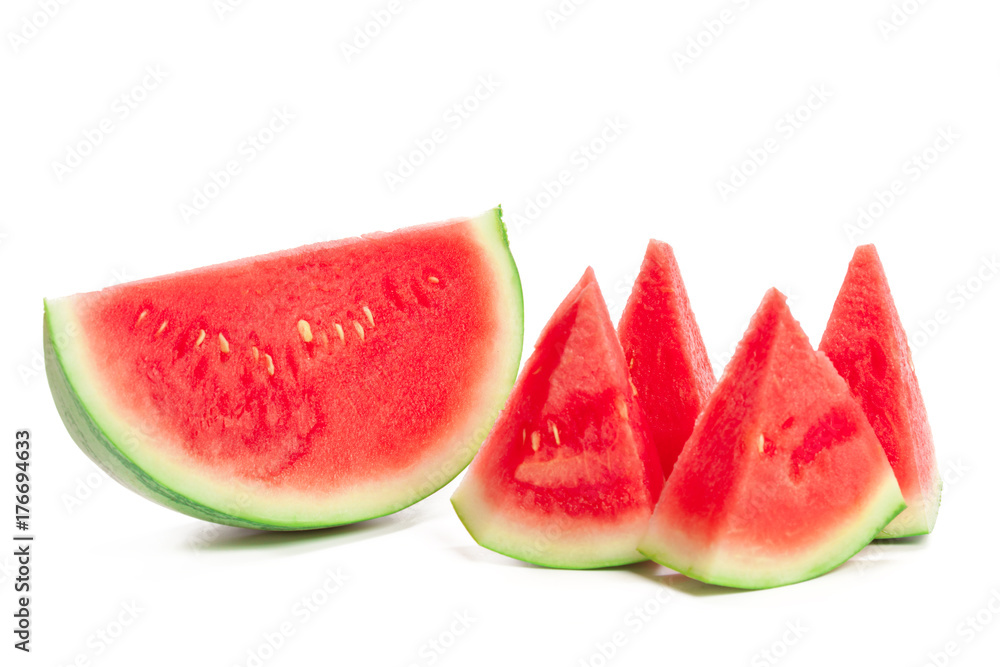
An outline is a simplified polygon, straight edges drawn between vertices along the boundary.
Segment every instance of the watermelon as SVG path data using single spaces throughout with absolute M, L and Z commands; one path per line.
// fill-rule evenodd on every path
M 648 426 L 651 439 L 657 448 L 665 478 L 669 477 L 675 462 L 693 429 L 695 421 L 705 405 L 715 384 L 715 379 L 700 330 L 695 320 L 681 275 L 671 246 L 663 242 L 650 240 L 637 278 L 618 325 L 618 333 Z
M 779 291 L 772 289 L 766 294 L 698 421 L 664 488 L 639 549 L 655 561 L 704 582 L 742 588 L 768 588 L 813 578 L 839 565 L 861 549 L 905 507 L 901 492 L 877 437 L 843 379 L 824 356 L 814 351 Z
M 631 386 L 624 356 L 592 269 L 588 269 L 545 326 L 495 426 L 451 500 L 467 530 L 480 545 L 509 556 L 545 566 L 576 569 L 618 565 L 645 560 L 636 550 L 664 481 L 654 446 L 649 442 L 638 402 Z
M 941 499 L 942 483 L 937 467 L 932 436 L 905 333 L 895 306 L 880 259 L 873 244 L 856 248 L 819 346 L 848 384 L 853 395 L 861 405 L 882 445 L 895 474 L 908 507 L 881 532 L 879 538 L 896 538 L 930 533 L 935 524 Z
M 488 432 L 515 379 L 522 349 L 522 301 L 520 284 L 498 208 L 480 216 L 308 246 L 45 302 L 44 341 L 50 390 L 69 433 L 86 454 L 119 482 L 149 499 L 192 516 L 232 526 L 288 530 L 325 527 L 367 519 L 400 510 L 442 487 L 465 467 Z

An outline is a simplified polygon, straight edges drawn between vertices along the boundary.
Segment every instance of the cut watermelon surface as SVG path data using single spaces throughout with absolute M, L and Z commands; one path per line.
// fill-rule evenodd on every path
M 593 271 L 589 268 L 545 326 L 494 428 L 452 499 L 457 513 L 475 540 L 484 547 L 523 560 L 552 567 L 587 568 L 617 565 L 645 560 L 636 550 L 663 483 L 655 447 L 648 441 L 639 406 L 630 384 L 626 363 Z
M 516 376 L 522 347 L 522 291 L 498 208 L 479 216 L 315 245 L 46 301 L 44 335 L 49 383 L 62 419 L 79 446 L 115 479 L 152 500 L 195 517 L 237 526 L 282 529 L 325 527 L 376 517 L 404 508 L 440 488 L 465 467 L 488 432 Z
M 827 356 L 850 387 L 852 393 L 862 407 L 882 445 L 895 474 L 908 507 L 881 532 L 879 538 L 894 538 L 930 533 L 935 524 L 941 499 L 941 479 L 938 472 L 931 432 L 922 396 L 917 381 L 905 332 L 896 309 L 881 262 L 873 244 L 856 248 L 819 347 Z
M 789 311 L 783 295 L 774 288 L 767 293 L 711 397 L 664 488 L 640 551 L 660 563 L 704 582 L 743 588 L 766 588 L 806 580 L 831 570 L 861 549 L 906 506 L 889 463 L 869 423 L 844 382 L 824 355 L 816 353 Z
M 672 248 L 666 243 L 650 239 L 643 262 L 618 326 L 618 333 L 652 440 L 658 451 L 665 478 L 669 478 L 672 468 L 715 384 L 715 379 L 700 331 L 694 317 L 683 281 Z

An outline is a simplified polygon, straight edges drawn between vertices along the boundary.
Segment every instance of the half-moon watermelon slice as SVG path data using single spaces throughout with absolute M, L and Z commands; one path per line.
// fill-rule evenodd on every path
M 856 248 L 819 347 L 846 381 L 866 414 L 888 457 L 908 507 L 881 532 L 879 538 L 896 538 L 930 533 L 934 527 L 940 504 L 942 485 L 937 466 L 931 432 L 921 392 L 919 388 L 905 332 L 896 309 L 883 268 L 873 244 Z
M 657 448 L 665 478 L 669 478 L 674 464 L 692 431 L 696 420 L 706 403 L 716 382 L 704 343 L 693 313 L 673 250 L 666 242 L 650 240 L 637 278 L 618 325 L 618 333 L 647 423 L 651 439 Z
M 48 379 L 59 413 L 76 444 L 115 479 L 149 499 L 195 517 L 236 526 L 277 529 L 307 529 L 348 523 L 398 511 L 442 487 L 467 465 L 490 429 L 516 376 L 522 347 L 522 303 L 520 283 L 498 208 L 479 216 L 309 246 L 46 301 L 44 331 Z
M 565 568 L 591 568 L 624 564 L 646 560 L 635 549 L 646 527 L 663 482 L 655 447 L 648 441 L 640 409 L 630 383 L 624 356 L 592 269 L 588 270 L 556 311 L 543 330 L 491 434 L 467 472 L 451 501 L 465 526 L 480 545 L 509 556 L 542 565 Z
M 655 561 L 707 583 L 743 588 L 765 588 L 798 582 L 823 574 L 857 553 L 906 506 L 879 440 L 843 380 L 825 357 L 814 351 L 799 325 L 790 314 L 783 295 L 773 288 L 766 294 L 675 465 L 639 549 Z

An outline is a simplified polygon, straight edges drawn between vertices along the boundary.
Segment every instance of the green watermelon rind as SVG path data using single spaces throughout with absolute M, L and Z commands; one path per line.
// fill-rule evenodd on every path
M 938 475 L 933 483 L 932 493 L 930 497 L 922 496 L 919 505 L 912 504 L 896 517 L 875 537 L 879 540 L 891 540 L 930 534 L 934 527 L 940 509 L 943 487 L 942 479 Z M 923 520 L 918 523 L 913 523 L 915 517 Z
M 647 557 L 636 550 L 635 546 L 648 521 L 648 517 L 644 517 L 636 534 L 623 536 L 623 545 L 611 547 L 610 531 L 605 529 L 595 531 L 595 537 L 592 541 L 578 540 L 573 547 L 568 547 L 566 541 L 558 537 L 550 538 L 543 534 L 531 534 L 531 530 L 518 525 L 512 517 L 502 517 L 497 515 L 484 500 L 478 484 L 466 477 L 451 499 L 451 503 L 463 525 L 478 545 L 496 553 L 541 567 L 574 570 L 586 570 L 621 566 L 647 561 Z M 532 547 L 542 540 L 544 547 Z M 611 557 L 610 552 L 618 552 Z
M 810 580 L 827 573 L 848 561 L 870 543 L 907 506 L 891 471 L 882 482 L 875 498 L 869 503 L 868 508 L 856 521 L 841 531 L 843 537 L 829 541 L 814 550 L 810 557 L 803 558 L 799 563 L 790 560 L 782 561 L 780 554 L 775 554 L 769 571 L 762 567 L 748 568 L 728 563 L 723 559 L 704 554 L 697 556 L 681 557 L 662 544 L 656 545 L 649 542 L 641 542 L 638 549 L 651 560 L 701 582 L 738 589 L 764 589 L 788 585 Z M 703 562 L 712 561 L 707 568 Z
M 368 500 L 364 494 L 353 496 L 338 511 L 310 516 L 308 504 L 277 516 L 265 502 L 254 498 L 250 489 L 234 497 L 234 491 L 212 492 L 210 480 L 193 475 L 171 464 L 149 465 L 158 455 L 143 445 L 144 428 L 117 418 L 111 406 L 102 404 L 100 393 L 79 359 L 86 353 L 76 353 L 83 334 L 66 300 L 44 300 L 43 339 L 47 378 L 56 407 L 70 435 L 86 455 L 114 479 L 139 494 L 159 504 L 194 517 L 236 527 L 275 530 L 297 530 L 323 528 L 380 517 L 402 510 L 441 489 L 466 467 L 482 443 L 504 403 L 517 375 L 523 346 L 523 297 L 519 274 L 510 249 L 501 210 L 498 206 L 470 221 L 489 258 L 502 292 L 497 304 L 508 324 L 503 344 L 509 348 L 496 358 L 506 360 L 506 369 L 498 366 L 491 404 L 466 425 L 461 441 L 438 459 L 414 471 L 410 479 L 380 482 L 392 498 L 381 502 L 377 498 L 360 507 L 357 499 Z M 147 457 L 143 465 L 135 460 Z

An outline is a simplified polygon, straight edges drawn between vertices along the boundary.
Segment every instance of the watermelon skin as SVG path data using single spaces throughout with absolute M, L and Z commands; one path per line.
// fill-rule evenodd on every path
M 844 382 L 827 359 L 813 350 L 797 322 L 792 317 L 781 293 L 773 289 L 767 293 L 707 405 L 664 488 L 639 551 L 660 563 L 703 582 L 741 588 L 768 588 L 806 580 L 829 571 L 859 551 L 906 506 L 878 439 Z
M 286 530 L 328 527 L 385 515 L 407 507 L 445 485 L 465 467 L 490 429 L 516 376 L 522 347 L 523 311 L 520 283 L 498 208 L 479 216 L 304 247 L 45 302 L 44 334 L 47 376 L 56 406 L 70 434 L 84 452 L 118 482 L 157 503 L 195 517 L 234 526 Z
M 882 264 L 873 244 L 857 247 L 830 316 L 819 347 L 850 386 L 852 394 L 861 405 L 886 453 L 908 506 L 903 512 L 879 534 L 878 538 L 897 538 L 930 533 L 935 525 L 940 504 L 942 484 L 937 466 L 932 436 L 921 392 L 918 384 L 906 335 L 894 303 Z
M 467 530 L 480 545 L 506 555 L 543 566 L 578 569 L 614 566 L 646 560 L 636 550 L 664 481 L 655 448 L 648 440 L 642 414 L 629 382 L 626 363 L 593 271 L 588 269 L 542 331 L 491 434 L 470 467 L 451 501 Z
M 699 328 L 696 322 L 672 248 L 666 243 L 650 239 L 638 276 L 618 325 L 618 333 L 652 440 L 657 447 L 665 478 L 669 478 L 671 471 L 715 385 L 715 378 Z

